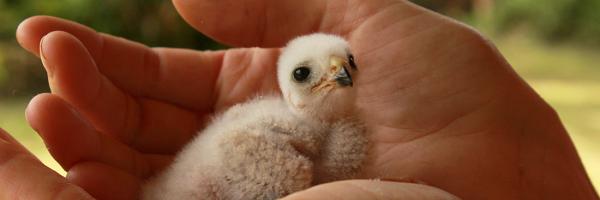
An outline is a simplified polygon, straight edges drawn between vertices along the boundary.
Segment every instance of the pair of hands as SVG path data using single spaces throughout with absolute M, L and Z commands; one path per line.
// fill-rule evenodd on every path
M 320 185 L 292 195 L 284 199 L 452 199 L 456 196 L 467 199 L 568 198 L 597 198 L 567 134 L 553 110 L 520 79 L 493 46 L 472 29 L 405 1 L 390 0 L 350 1 L 337 0 L 281 1 L 248 0 L 241 1 L 172 0 L 185 20 L 201 32 L 223 43 L 234 46 L 258 46 L 262 48 L 238 48 L 222 51 L 199 51 L 163 48 L 150 48 L 134 42 L 97 32 L 80 24 L 47 16 L 32 17 L 23 22 L 17 30 L 17 39 L 24 48 L 40 57 L 47 71 L 52 93 L 39 95 L 32 99 L 26 111 L 27 120 L 44 140 L 50 152 L 68 173 L 66 179 L 46 167 L 5 132 L 0 133 L 0 198 L 5 199 L 135 199 L 144 180 L 167 165 L 179 148 L 204 126 L 210 115 L 257 93 L 277 92 L 275 69 L 279 49 L 266 47 L 280 47 L 295 36 L 319 31 L 338 34 L 348 39 L 361 72 L 355 80 L 358 93 L 356 105 L 372 134 L 373 147 L 363 177 L 383 181 L 351 180 Z M 427 184 L 413 184 L 410 179 Z

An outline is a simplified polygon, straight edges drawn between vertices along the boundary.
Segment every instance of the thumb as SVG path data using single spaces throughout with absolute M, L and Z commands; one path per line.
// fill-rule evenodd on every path
M 319 185 L 290 195 L 282 200 L 317 200 L 321 199 L 336 200 L 370 200 L 383 199 L 396 200 L 394 199 L 410 200 L 414 199 L 423 200 L 433 199 L 438 200 L 456 200 L 460 198 L 438 188 L 420 184 L 372 180 L 351 180 L 347 181 L 341 181 Z

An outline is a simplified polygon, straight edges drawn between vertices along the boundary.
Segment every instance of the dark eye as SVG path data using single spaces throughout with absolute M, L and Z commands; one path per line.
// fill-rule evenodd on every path
M 353 55 L 349 54 L 351 55 L 348 55 L 348 61 L 350 66 L 353 70 L 357 70 L 357 66 L 354 60 L 354 59 Z
M 311 72 L 309 68 L 307 67 L 299 67 L 295 69 L 294 68 L 293 74 L 292 74 L 295 81 L 302 82 L 306 80 L 309 76 Z

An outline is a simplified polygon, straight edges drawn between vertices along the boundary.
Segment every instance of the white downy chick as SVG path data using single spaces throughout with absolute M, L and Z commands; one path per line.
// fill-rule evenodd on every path
M 173 164 L 144 185 L 141 198 L 147 200 L 172 199 L 218 199 L 229 200 L 258 199 L 276 199 L 316 184 L 355 177 L 360 170 L 366 156 L 368 145 L 363 125 L 353 117 L 354 88 L 350 72 L 357 70 L 347 42 L 338 36 L 317 33 L 299 37 L 289 42 L 279 58 L 277 72 L 282 97 L 259 97 L 242 104 L 235 105 L 213 120 L 209 126 L 198 134 L 177 156 Z

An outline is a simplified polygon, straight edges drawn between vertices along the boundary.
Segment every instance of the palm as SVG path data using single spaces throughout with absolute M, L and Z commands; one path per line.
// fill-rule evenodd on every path
M 175 1 L 184 18 L 201 31 L 223 42 L 236 45 L 282 46 L 291 36 L 316 30 L 341 34 L 349 39 L 359 66 L 359 74 L 355 79 L 358 92 L 357 107 L 372 133 L 373 148 L 365 176 L 369 178 L 424 181 L 466 197 L 474 197 L 508 189 L 517 182 L 517 169 L 511 168 L 519 160 L 515 151 L 519 131 L 502 127 L 514 127 L 523 112 L 504 113 L 503 109 L 518 109 L 510 103 L 519 102 L 521 108 L 540 109 L 540 103 L 518 79 L 498 54 L 472 31 L 449 20 L 401 2 L 381 0 L 376 3 L 363 1 L 332 1 L 315 6 L 323 10 L 311 9 L 310 5 L 282 5 L 290 2 L 247 6 L 269 11 L 267 16 L 254 16 L 248 22 L 244 16 L 218 21 L 222 26 L 211 26 L 211 19 L 222 20 L 214 7 L 223 7 L 214 2 Z M 219 52 L 199 52 L 175 49 L 151 49 L 105 35 L 99 36 L 90 30 L 66 21 L 41 17 L 29 21 L 20 28 L 19 39 L 25 48 L 37 54 L 40 37 L 54 30 L 65 30 L 76 37 L 63 33 L 51 33 L 43 42 L 45 65 L 50 66 L 53 95 L 41 95 L 31 104 L 28 115 L 31 124 L 41 133 L 54 156 L 69 172 L 69 178 L 97 197 L 112 199 L 134 197 L 140 183 L 169 162 L 173 154 L 203 126 L 211 114 L 260 93 L 272 93 L 278 91 L 274 71 L 279 49 L 237 49 Z M 249 34 L 238 35 L 219 28 L 233 26 Z M 67 111 L 69 104 L 82 113 L 85 120 Z M 291 25 L 276 16 L 302 19 Z M 57 116 L 67 116 L 57 125 L 50 118 Z M 483 182 L 473 188 L 468 187 L 482 179 L 499 180 Z M 292 8 L 305 12 L 275 12 Z M 493 173 L 497 168 L 504 168 L 507 173 Z M 206 12 L 198 14 L 194 8 L 206 8 Z M 43 109 L 50 114 L 35 113 L 36 109 Z M 259 30 L 260 24 L 275 24 Z M 201 24 L 197 19 L 209 19 Z M 84 144 L 73 145 L 74 141 Z
M 511 172 L 505 173 L 489 173 L 516 164 L 509 162 L 518 156 L 509 151 L 513 146 L 503 146 L 517 140 L 516 135 L 502 135 L 503 132 L 515 132 L 502 127 L 515 119 L 508 119 L 499 111 L 514 106 L 505 102 L 512 98 L 505 93 L 511 89 L 515 95 L 528 93 L 526 86 L 520 84 L 517 78 L 500 56 L 473 31 L 439 16 L 409 13 L 401 18 L 395 19 L 388 17 L 389 25 L 376 21 L 363 24 L 350 39 L 362 67 L 356 84 L 359 92 L 357 104 L 374 135 L 372 140 L 374 144 L 372 161 L 366 173 L 369 178 L 378 177 L 385 179 L 411 181 L 420 181 L 444 188 L 467 199 L 480 197 L 470 195 L 456 183 L 470 184 L 482 179 L 498 180 L 479 184 L 481 192 L 487 193 L 513 184 L 516 179 Z M 494 156 L 500 153 L 507 157 Z M 381 31 L 377 27 L 387 27 Z

